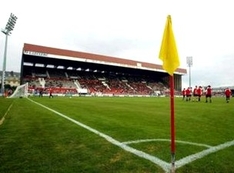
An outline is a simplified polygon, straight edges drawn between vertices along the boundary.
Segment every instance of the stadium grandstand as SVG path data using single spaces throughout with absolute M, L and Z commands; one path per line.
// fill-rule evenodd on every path
M 27 83 L 30 93 L 36 94 L 42 92 L 48 94 L 51 89 L 55 95 L 64 95 L 68 94 L 81 95 L 102 95 L 114 96 L 129 95 L 138 96 L 165 95 L 169 90 L 169 74 L 163 70 L 161 65 L 148 63 L 108 56 L 82 52 L 61 49 L 36 45 L 25 43 L 23 48 L 21 65 L 20 80 L 20 85 Z M 175 89 L 175 93 L 180 94 L 182 87 L 182 76 L 187 73 L 186 69 L 178 68 L 174 74 Z

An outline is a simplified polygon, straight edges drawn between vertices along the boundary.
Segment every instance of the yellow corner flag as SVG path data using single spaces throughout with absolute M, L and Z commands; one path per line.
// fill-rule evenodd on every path
M 168 72 L 172 77 L 174 72 L 178 67 L 179 67 L 180 63 L 178 54 L 175 40 L 172 27 L 171 17 L 172 16 L 168 15 L 166 23 L 164 32 L 160 50 L 159 57 L 163 62 L 163 69 Z

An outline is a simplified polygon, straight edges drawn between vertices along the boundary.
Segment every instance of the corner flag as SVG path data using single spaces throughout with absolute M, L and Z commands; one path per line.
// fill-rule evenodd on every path
M 171 17 L 172 16 L 168 15 L 166 23 L 164 32 L 160 50 L 159 57 L 163 62 L 163 69 L 169 73 L 172 76 L 174 72 L 178 67 L 180 64 L 179 58 L 178 54 L 175 40 L 172 27 Z
M 160 54 L 159 52 L 159 57 L 163 62 L 163 69 L 168 72 L 168 73 L 170 76 L 170 95 L 171 105 L 170 103 L 171 109 L 171 161 L 172 165 L 171 169 L 171 173 L 174 173 L 175 171 L 175 123 L 174 104 L 174 78 L 173 74 L 180 64 L 175 40 L 172 28 L 171 16 L 169 15 L 168 15 L 166 24 L 161 45 Z

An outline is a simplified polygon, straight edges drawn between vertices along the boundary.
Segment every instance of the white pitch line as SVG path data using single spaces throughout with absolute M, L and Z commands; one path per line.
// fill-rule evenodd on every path
M 170 142 L 170 140 L 168 139 L 140 139 L 142 140 L 128 141 L 122 143 L 126 144 L 139 143 L 145 142 L 160 141 L 166 142 Z M 177 140 L 174 142 L 179 143 L 187 144 L 191 145 L 200 146 L 208 148 L 211 148 L 212 146 L 205 144 L 190 142 Z
M 213 153 L 231 146 L 234 145 L 234 140 L 232 141 L 226 142 L 222 144 L 216 146 L 212 146 L 204 144 L 196 143 L 192 142 L 188 142 L 184 141 L 176 140 L 177 143 L 182 143 L 192 145 L 200 146 L 208 148 L 208 149 L 202 151 L 188 156 L 181 159 L 175 162 L 175 167 L 178 168 L 179 168 L 185 165 L 203 157 L 209 154 Z M 127 141 L 122 143 L 126 144 L 139 143 L 143 142 L 160 141 L 166 141 L 170 142 L 170 140 L 168 139 L 141 139 L 143 140 Z
M 140 141 L 144 142 L 148 141 L 154 141 L 151 139 L 124 142 L 120 142 L 109 136 L 94 129 L 67 116 L 52 109 L 32 100 L 28 98 L 30 101 L 62 117 L 86 129 L 102 137 L 111 143 L 127 151 L 140 157 L 150 161 L 156 164 L 160 167 L 167 173 L 169 173 L 171 169 L 171 163 L 168 163 L 162 160 L 157 157 L 153 156 L 139 150 L 137 150 L 127 145 L 128 144 L 132 143 L 136 143 Z M 234 140 L 233 140 L 213 147 L 205 144 L 193 143 L 192 142 L 176 141 L 182 143 L 207 147 L 208 149 L 202 151 L 183 158 L 175 162 L 175 165 L 176 169 L 181 167 L 187 164 L 203 157 L 209 154 L 213 153 L 231 146 L 234 145 Z M 158 141 L 168 141 L 170 140 L 162 139 L 158 139 Z
M 102 137 L 111 143 L 125 150 L 140 157 L 150 161 L 156 164 L 162 168 L 165 172 L 169 172 L 172 165 L 158 158 L 148 154 L 144 152 L 133 148 L 123 143 L 116 140 L 110 136 L 109 136 L 94 129 L 84 124 L 69 117 L 48 107 L 41 104 L 30 99 L 27 99 L 34 103 L 64 118 L 86 129 Z
M 11 104 L 8 108 L 4 115 L 0 121 L 0 125 L 2 125 L 4 121 L 6 116 L 10 110 L 13 105 L 13 103 L 11 103 Z
M 203 157 L 207 155 L 218 151 L 224 149 L 233 145 L 234 145 L 234 140 L 227 142 L 224 143 L 210 148 L 197 153 L 186 157 L 175 162 L 176 169 L 177 168 L 179 168 L 187 164 Z

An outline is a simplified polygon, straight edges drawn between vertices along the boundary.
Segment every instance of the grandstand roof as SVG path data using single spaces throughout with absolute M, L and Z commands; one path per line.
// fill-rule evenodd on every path
M 29 61 L 30 62 L 38 63 L 39 59 L 36 58 L 38 57 L 42 57 L 51 59 L 60 59 L 65 60 L 78 61 L 88 63 L 92 63 L 105 65 L 109 65 L 123 67 L 129 68 L 140 69 L 151 70 L 161 72 L 165 72 L 162 67 L 162 65 L 160 65 L 144 62 L 125 59 L 114 57 L 89 53 L 82 52 L 55 48 L 42 46 L 38 45 L 30 44 L 25 43 L 23 49 L 23 54 L 26 55 L 30 55 L 26 58 L 24 58 L 25 62 Z M 178 74 L 182 75 L 187 73 L 187 69 L 178 68 L 174 74 Z

